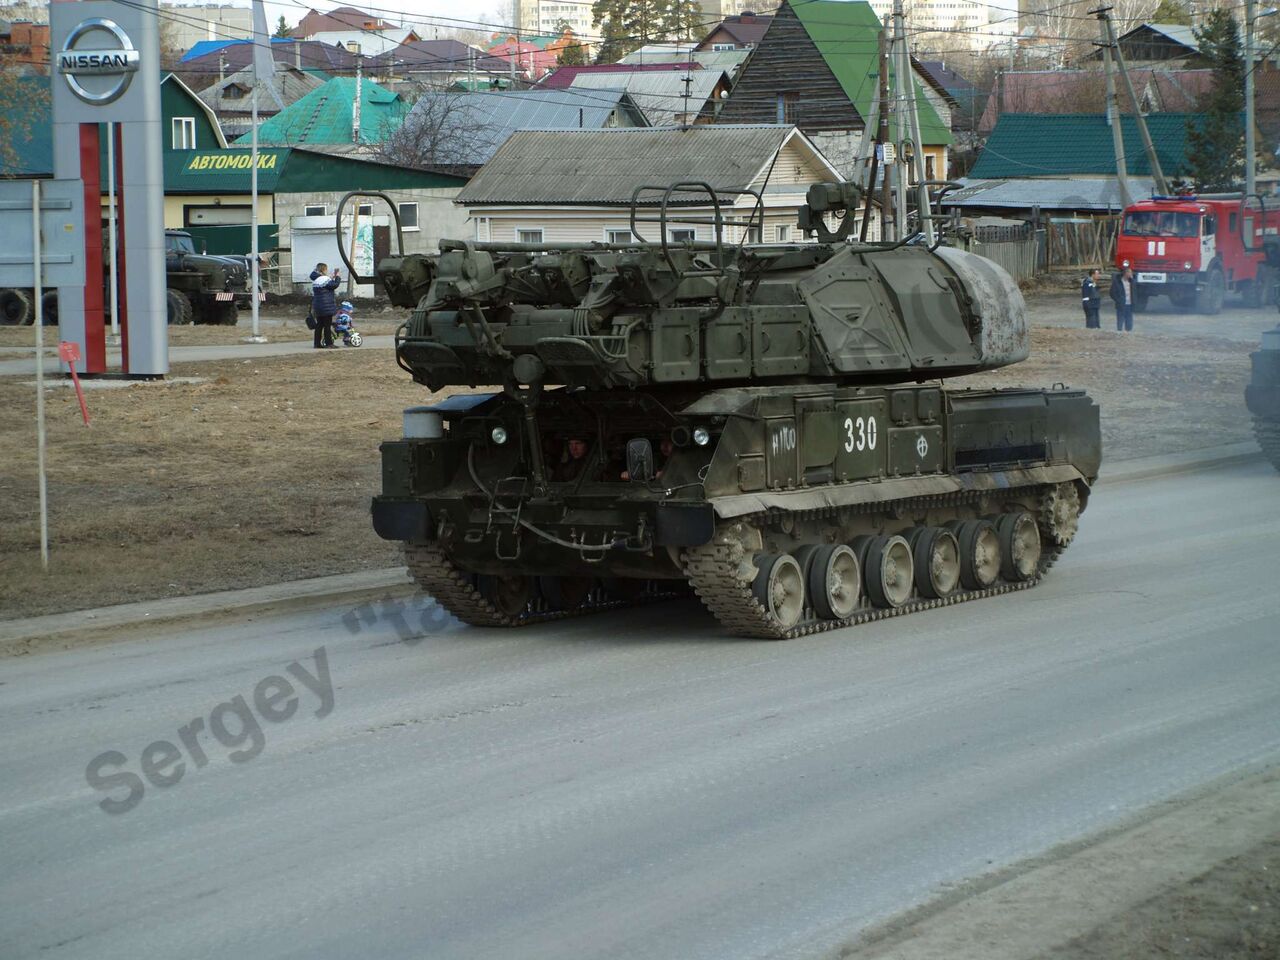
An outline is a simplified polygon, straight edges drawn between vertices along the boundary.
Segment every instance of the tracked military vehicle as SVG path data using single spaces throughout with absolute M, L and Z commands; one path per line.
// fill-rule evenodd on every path
M 848 184 L 811 188 L 802 224 L 819 235 L 816 243 L 744 246 L 724 242 L 732 222 L 707 184 L 667 187 L 657 214 L 633 198 L 631 231 L 669 238 L 676 198 L 702 191 L 714 241 L 565 245 L 442 242 L 439 256 L 391 256 L 376 270 L 393 303 L 413 311 L 396 336 L 396 361 L 420 384 L 447 397 L 405 412 L 405 436 L 382 444 L 383 486 L 371 509 L 377 534 L 403 543 L 410 570 L 422 587 L 464 622 L 508 627 L 693 590 L 722 624 L 743 637 L 784 638 L 1029 587 L 1037 582 L 1074 537 L 1101 459 L 1098 408 L 1080 389 L 954 389 L 941 381 L 1018 362 L 1029 352 L 1023 299 L 1008 275 L 991 261 L 956 250 L 912 244 L 858 245 L 845 239 L 859 197 Z M 829 229 L 832 213 L 847 215 L 840 231 Z

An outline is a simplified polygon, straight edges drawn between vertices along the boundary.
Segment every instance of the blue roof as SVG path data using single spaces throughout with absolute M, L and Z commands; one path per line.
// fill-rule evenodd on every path
M 404 122 L 412 124 L 414 114 L 432 110 L 437 100 L 445 99 L 451 122 L 469 133 L 445 148 L 457 155 L 441 159 L 442 163 L 475 166 L 485 164 L 515 131 L 526 130 L 604 129 L 616 108 L 623 116 L 619 118 L 622 126 L 648 126 L 644 116 L 629 95 L 621 89 L 534 89 L 530 90 L 473 93 L 423 93 Z
M 252 39 L 233 39 L 229 40 L 204 40 L 196 42 L 181 58 L 179 62 L 184 62 L 216 52 L 229 46 L 252 43 Z M 272 38 L 271 43 L 291 43 L 295 42 L 293 38 Z

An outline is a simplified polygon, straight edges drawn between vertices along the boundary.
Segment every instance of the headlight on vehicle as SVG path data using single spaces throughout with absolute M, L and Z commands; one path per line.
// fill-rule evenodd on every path
M 709 432 L 706 428 L 699 426 L 694 429 L 692 433 L 692 438 L 695 444 L 699 446 L 706 446 L 710 441 L 710 436 Z
M 499 425 L 493 428 L 490 435 L 493 442 L 498 445 L 502 445 L 506 443 L 508 438 L 507 430 L 503 426 Z
M 1127 259 L 1126 259 L 1122 261 L 1122 268 L 1127 268 L 1131 265 L 1129 260 Z
M 1188 271 L 1192 270 L 1192 264 L 1189 260 L 1184 263 L 1184 270 Z

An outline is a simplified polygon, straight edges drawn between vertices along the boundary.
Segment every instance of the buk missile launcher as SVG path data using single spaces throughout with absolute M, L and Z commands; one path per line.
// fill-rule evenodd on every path
M 510 626 L 693 590 L 722 624 L 743 637 L 783 638 L 1029 587 L 1038 581 L 1074 536 L 1101 460 L 1098 408 L 1080 389 L 952 389 L 941 381 L 1017 363 L 1029 354 L 1024 299 L 1008 275 L 987 258 L 913 243 L 859 245 L 828 226 L 832 214 L 852 212 L 859 198 L 849 184 L 816 185 L 800 218 L 819 242 L 747 246 L 729 244 L 717 194 L 706 185 L 682 184 L 665 190 L 659 214 L 632 204 L 632 233 L 651 222 L 666 239 L 675 196 L 705 191 L 715 241 L 561 245 L 442 242 L 440 254 L 387 257 L 376 270 L 393 303 L 413 311 L 396 336 L 396 361 L 410 376 L 444 399 L 406 411 L 404 437 L 382 443 L 383 487 L 372 503 L 373 525 L 382 538 L 403 543 L 410 570 L 422 587 L 461 620 L 475 625 Z

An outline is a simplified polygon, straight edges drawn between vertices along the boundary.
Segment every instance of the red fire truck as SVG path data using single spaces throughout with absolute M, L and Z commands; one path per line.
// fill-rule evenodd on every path
M 1276 284 L 1280 282 L 1280 198 L 1245 197 L 1241 195 L 1216 194 L 1211 196 L 1156 197 L 1127 207 L 1116 245 L 1115 268 L 1133 267 L 1135 282 L 1134 309 L 1142 312 L 1151 296 L 1165 295 L 1177 307 L 1216 316 L 1228 292 L 1242 295 L 1245 305 L 1258 306 L 1274 300 Z

